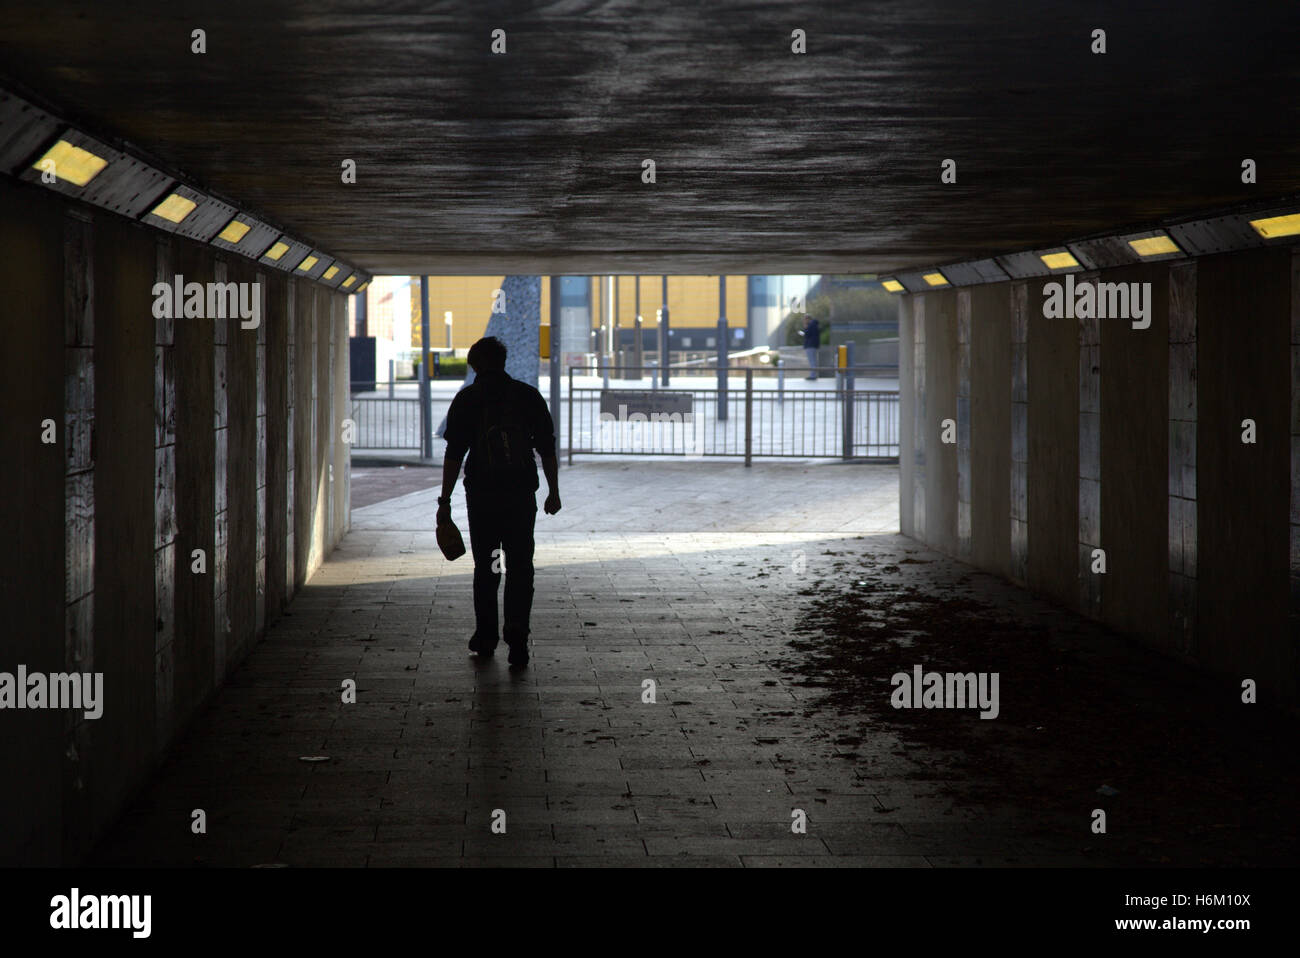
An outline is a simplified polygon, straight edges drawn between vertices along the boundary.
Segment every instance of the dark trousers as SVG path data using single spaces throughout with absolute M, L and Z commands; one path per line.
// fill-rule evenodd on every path
M 508 644 L 523 643 L 529 635 L 529 623 L 534 588 L 534 528 L 537 508 L 535 490 L 527 489 L 502 492 L 466 488 L 466 495 L 471 549 L 474 561 L 473 593 L 477 635 L 494 645 L 498 638 L 497 594 L 502 571 L 505 575 L 504 602 L 504 630 L 500 635 Z

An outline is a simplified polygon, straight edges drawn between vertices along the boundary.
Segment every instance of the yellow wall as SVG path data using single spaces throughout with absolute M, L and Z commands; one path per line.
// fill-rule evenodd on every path
M 484 335 L 491 310 L 494 291 L 501 287 L 505 276 L 429 276 L 429 291 L 431 338 L 434 349 L 444 347 L 446 342 L 443 316 L 446 309 L 453 312 L 453 348 L 466 349 Z M 718 317 L 717 275 L 707 276 L 669 276 L 670 320 L 674 326 L 706 326 L 715 324 Z M 729 328 L 747 326 L 747 277 L 740 275 L 727 278 L 727 315 Z M 653 327 L 661 300 L 661 276 L 653 275 L 641 278 L 641 311 L 645 328 Z M 633 328 L 635 318 L 635 276 L 616 277 L 619 291 L 619 327 Z M 592 328 L 600 327 L 607 304 L 601 294 L 601 277 L 591 277 Z M 420 296 L 418 282 L 411 285 L 411 307 L 413 338 L 418 345 L 420 331 Z M 541 322 L 550 323 L 549 277 L 542 277 Z
M 670 321 L 674 326 L 712 326 L 718 320 L 718 276 L 705 276 L 670 276 L 668 281 Z M 729 327 L 745 327 L 747 323 L 747 276 L 728 276 L 727 283 L 727 318 Z M 662 276 L 648 275 L 641 278 L 641 312 L 644 327 L 654 326 L 662 300 Z M 618 326 L 631 329 L 635 321 L 635 276 L 616 277 L 618 288 Z M 592 297 L 596 307 L 593 311 L 593 325 L 598 327 L 607 305 L 607 291 L 602 297 L 600 277 L 592 279 Z

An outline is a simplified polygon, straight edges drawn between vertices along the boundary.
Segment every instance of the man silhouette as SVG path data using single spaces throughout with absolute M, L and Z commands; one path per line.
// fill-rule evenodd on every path
M 505 372 L 506 346 L 494 337 L 484 337 L 469 349 L 468 362 L 475 372 L 475 381 L 456 394 L 448 411 L 444 436 L 447 443 L 437 521 L 450 521 L 450 497 L 466 453 L 464 484 L 474 568 L 473 591 L 476 626 L 468 646 L 481 660 L 492 656 L 498 643 L 497 594 L 502 571 L 505 575 L 503 637 L 510 649 L 508 660 L 511 665 L 526 666 L 534 576 L 533 557 L 538 479 L 534 450 L 540 455 L 549 491 L 543 507 L 547 514 L 556 514 L 561 508 L 553 421 L 544 399 L 535 387 L 514 379 Z
M 810 375 L 805 379 L 812 380 L 818 380 L 818 351 L 821 341 L 821 333 L 819 321 L 815 317 L 805 316 L 805 325 L 803 329 L 803 343 L 810 367 Z

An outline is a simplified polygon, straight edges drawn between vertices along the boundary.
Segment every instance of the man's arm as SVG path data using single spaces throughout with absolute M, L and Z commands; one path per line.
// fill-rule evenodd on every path
M 456 394 L 448 410 L 444 438 L 447 442 L 443 464 L 442 489 L 438 502 L 436 521 L 439 525 L 451 521 L 450 498 L 461 469 L 461 465 L 468 451 L 468 440 L 462 428 L 463 404 L 464 389 Z
M 441 494 L 438 500 L 438 507 L 436 521 L 440 524 L 450 520 L 450 498 L 460 471 L 461 466 L 464 456 L 463 452 L 452 453 L 450 449 L 444 457 Z
M 544 513 L 553 515 L 561 510 L 561 502 L 558 491 L 558 464 L 557 457 L 554 454 L 542 457 L 542 467 L 548 486 L 549 492 L 544 504 Z
M 549 491 L 543 507 L 546 514 L 552 515 L 561 510 L 561 502 L 558 490 L 558 465 L 554 425 L 549 409 L 541 394 L 534 389 L 534 443 L 541 459 L 543 472 L 547 482 Z

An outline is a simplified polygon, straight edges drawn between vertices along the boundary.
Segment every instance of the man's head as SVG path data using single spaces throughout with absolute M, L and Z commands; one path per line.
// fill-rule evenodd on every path
M 467 359 L 470 366 L 479 374 L 487 372 L 504 371 L 507 353 L 506 347 L 501 341 L 494 337 L 483 337 L 471 346 Z

